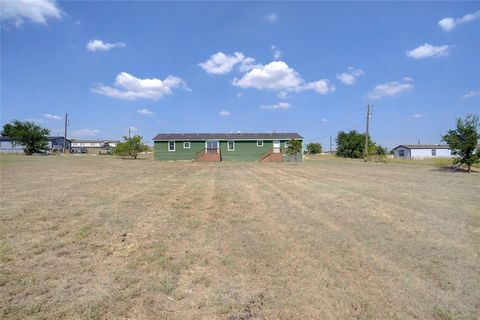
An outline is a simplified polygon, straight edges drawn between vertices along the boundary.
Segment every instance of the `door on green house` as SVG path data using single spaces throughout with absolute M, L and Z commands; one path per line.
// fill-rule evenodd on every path
M 207 139 L 206 144 L 207 153 L 218 153 L 219 145 L 219 141 L 217 140 L 208 140 Z
M 274 140 L 273 143 L 273 153 L 280 153 L 280 141 L 278 140 Z

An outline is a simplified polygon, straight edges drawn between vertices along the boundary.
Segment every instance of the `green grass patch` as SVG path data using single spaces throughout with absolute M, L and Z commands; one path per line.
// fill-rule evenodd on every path
M 75 235 L 76 238 L 78 239 L 82 239 L 86 238 L 91 235 L 92 231 L 91 228 L 87 227 L 83 227 L 77 231 Z
M 455 319 L 451 312 L 450 312 L 439 307 L 435 306 L 433 310 L 434 318 L 434 319 L 439 320 L 451 320 Z
M 8 243 L 6 242 L 0 242 L 0 261 L 3 262 L 8 262 L 12 260 L 12 259 L 9 254 L 11 251 L 11 249 Z

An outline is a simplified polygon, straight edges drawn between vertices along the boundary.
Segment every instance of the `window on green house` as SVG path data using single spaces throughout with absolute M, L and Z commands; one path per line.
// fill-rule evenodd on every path
M 175 141 L 168 141 L 168 151 L 175 151 Z
M 263 140 L 257 140 L 257 147 L 263 147 L 264 143 Z
M 228 151 L 234 151 L 235 149 L 235 141 L 231 140 L 229 140 L 228 143 Z
M 191 147 L 191 143 L 189 142 L 184 142 L 183 144 L 183 148 L 186 149 L 190 149 Z

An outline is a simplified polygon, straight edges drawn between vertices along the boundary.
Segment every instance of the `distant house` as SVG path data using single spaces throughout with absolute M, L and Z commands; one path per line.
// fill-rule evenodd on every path
M 23 153 L 24 147 L 16 144 L 14 142 L 10 137 L 0 136 L 0 153 Z M 54 152 L 58 152 L 63 150 L 63 145 L 65 140 L 63 136 L 50 136 L 46 138 L 48 141 L 47 150 Z M 66 139 L 66 150 L 70 150 L 71 145 L 71 141 L 68 139 Z
M 121 141 L 115 140 L 79 140 L 76 139 L 72 140 L 72 149 L 75 153 L 75 151 L 79 151 L 81 149 L 85 149 L 90 153 L 98 153 L 100 149 L 105 148 L 114 148 Z
M 394 158 L 403 159 L 423 159 L 435 157 L 452 157 L 450 147 L 447 145 L 400 145 L 393 149 Z
M 285 152 L 288 145 L 288 141 L 292 139 L 298 140 L 303 144 L 303 137 L 296 133 L 167 133 L 165 134 L 159 134 L 153 138 L 154 142 L 154 157 L 158 160 L 222 161 L 274 161 L 281 162 L 289 159 Z M 301 153 L 298 154 L 298 161 L 302 159 Z

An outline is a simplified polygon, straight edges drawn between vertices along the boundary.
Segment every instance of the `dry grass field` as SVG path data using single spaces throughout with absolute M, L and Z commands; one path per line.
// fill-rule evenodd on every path
M 443 172 L 427 165 L 378 164 L 352 160 L 322 159 L 298 164 L 258 163 L 167 163 L 150 160 L 123 160 L 107 156 L 53 156 L 45 157 L 1 156 L 0 243 L 0 319 L 7 319 L 421 319 L 479 319 L 480 312 L 480 174 Z

